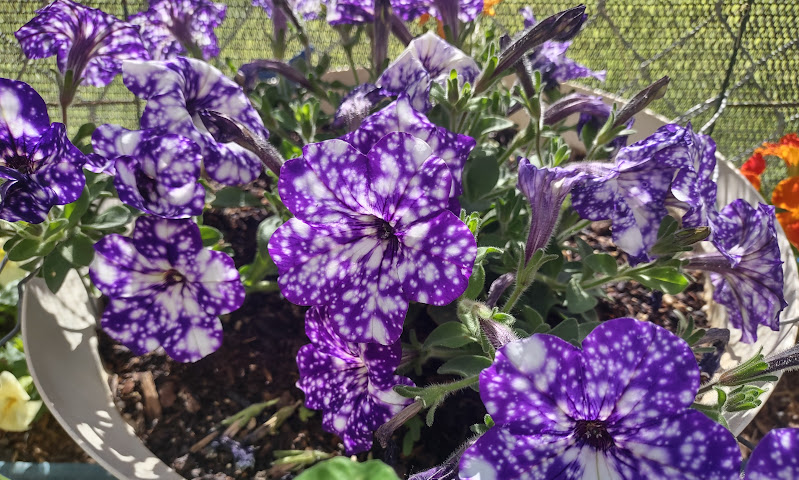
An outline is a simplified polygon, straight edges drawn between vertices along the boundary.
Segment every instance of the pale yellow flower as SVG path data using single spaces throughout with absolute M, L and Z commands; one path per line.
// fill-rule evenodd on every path
M 41 407 L 42 401 L 32 401 L 20 382 L 20 380 L 29 381 L 30 377 L 22 377 L 19 381 L 10 371 L 0 372 L 0 430 L 13 431 L 18 432 L 28 430 L 32 421 Z

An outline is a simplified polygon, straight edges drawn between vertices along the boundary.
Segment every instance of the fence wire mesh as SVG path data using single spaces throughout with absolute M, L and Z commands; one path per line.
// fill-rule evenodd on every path
M 713 134 L 722 154 L 739 163 L 764 141 L 775 141 L 785 133 L 799 130 L 799 21 L 799 3 L 781 0 L 585 0 L 589 19 L 584 30 L 575 40 L 569 52 L 570 56 L 593 69 L 607 69 L 607 81 L 585 80 L 586 85 L 628 98 L 659 76 L 668 75 L 673 79 L 666 97 L 652 105 L 656 112 L 683 123 L 689 121 L 699 130 Z M 52 108 L 51 118 L 59 118 L 53 60 L 28 61 L 22 54 L 13 32 L 33 17 L 35 10 L 49 3 L 41 0 L 0 0 L 0 76 L 26 81 L 36 88 Z M 214 63 L 228 73 L 247 60 L 271 57 L 271 23 L 261 9 L 251 5 L 251 0 L 229 0 L 226 20 L 216 30 L 222 53 Z M 119 76 L 108 88 L 81 87 L 71 114 L 71 131 L 85 121 L 118 123 L 134 129 L 142 106 L 124 87 Z M 533 1 L 506 0 L 497 6 L 494 21 L 503 29 L 513 34 L 523 27 L 518 10 L 530 5 L 539 19 L 575 4 L 560 0 Z M 338 38 L 320 21 L 308 22 L 308 32 L 316 52 L 330 53 L 335 65 L 345 67 L 344 55 Z M 84 4 L 101 9 L 122 18 L 146 8 L 147 0 L 84 0 Z M 365 43 L 355 53 L 355 63 L 366 64 L 370 56 Z M 402 47 L 394 42 L 391 55 L 396 55 Z M 299 51 L 299 45 L 289 45 L 288 51 Z

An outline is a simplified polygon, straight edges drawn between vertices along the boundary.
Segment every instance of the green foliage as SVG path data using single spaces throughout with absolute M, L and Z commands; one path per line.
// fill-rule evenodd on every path
M 353 461 L 348 458 L 339 456 L 320 463 L 306 470 L 296 477 L 296 480 L 400 480 L 391 467 L 378 460 L 371 460 L 361 463 Z

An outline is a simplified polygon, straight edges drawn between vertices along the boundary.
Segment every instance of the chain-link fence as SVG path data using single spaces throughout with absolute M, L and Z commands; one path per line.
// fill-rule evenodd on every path
M 571 57 L 596 70 L 607 69 L 607 81 L 586 80 L 589 85 L 627 98 L 659 76 L 669 75 L 672 79 L 667 96 L 652 106 L 657 112 L 681 122 L 691 121 L 696 129 L 713 134 L 721 152 L 734 161 L 740 161 L 765 140 L 774 141 L 785 133 L 799 130 L 799 3 L 782 0 L 588 0 L 589 21 L 569 51 Z M 53 72 L 54 61 L 28 61 L 21 53 L 13 32 L 34 16 L 34 11 L 49 2 L 28 0 L 0 0 L 0 76 L 23 80 L 33 85 L 53 107 L 51 116 L 58 119 L 57 89 Z M 262 10 L 251 5 L 251 0 L 229 0 L 226 20 L 216 30 L 222 52 L 215 64 L 227 71 L 249 60 L 271 57 L 271 24 Z M 71 113 L 74 128 L 84 121 L 115 121 L 131 128 L 135 127 L 140 106 L 117 78 L 108 88 L 82 87 Z M 539 19 L 575 4 L 562 0 L 532 1 L 506 0 L 496 7 L 495 21 L 510 33 L 522 29 L 521 7 L 530 5 Z M 336 65 L 346 65 L 339 40 L 320 20 L 308 23 L 309 35 L 316 51 L 330 53 Z M 89 0 L 82 2 L 122 18 L 146 8 L 146 0 Z M 368 46 L 364 43 L 356 53 L 356 64 L 368 61 Z M 396 54 L 401 46 L 395 43 L 391 52 Z

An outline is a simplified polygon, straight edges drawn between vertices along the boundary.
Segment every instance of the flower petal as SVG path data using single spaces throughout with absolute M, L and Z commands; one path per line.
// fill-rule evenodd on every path
M 799 449 L 799 429 L 793 428 L 772 429 L 760 441 L 750 457 L 745 469 L 745 480 L 766 480 L 799 478 L 799 457 L 795 454 Z
M 605 420 L 630 428 L 685 410 L 693 401 L 699 386 L 699 371 L 694 355 L 686 342 L 663 328 L 648 322 L 641 322 L 629 317 L 602 323 L 583 340 L 583 365 L 586 401 L 584 413 L 586 418 Z

